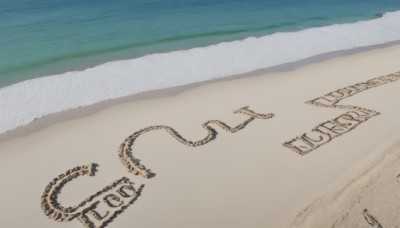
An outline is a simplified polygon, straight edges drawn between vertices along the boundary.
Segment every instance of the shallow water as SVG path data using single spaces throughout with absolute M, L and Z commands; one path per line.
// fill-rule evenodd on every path
M 165 52 L 205 46 L 222 42 L 242 39 L 252 36 L 259 37 L 278 32 L 289 31 L 297 31 L 307 28 L 372 19 L 379 13 L 400 9 L 400 0 L 285 0 L 281 1 L 263 0 L 158 0 L 116 0 L 111 2 L 104 0 L 89 0 L 85 1 L 75 0 L 64 1 L 58 0 L 0 0 L 0 88 L 24 80 L 46 75 L 58 74 L 69 71 L 80 70 L 114 60 L 137 58 L 147 54 Z

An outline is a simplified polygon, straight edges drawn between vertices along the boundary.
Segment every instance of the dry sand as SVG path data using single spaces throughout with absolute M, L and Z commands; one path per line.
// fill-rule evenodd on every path
M 181 93 L 175 96 L 124 103 L 110 107 L 92 115 L 60 122 L 28 135 L 3 141 L 0 145 L 1 218 L 0 227 L 84 227 L 78 219 L 95 221 L 97 211 L 100 220 L 107 212 L 121 211 L 107 226 L 114 227 L 285 227 L 292 225 L 318 227 L 321 221 L 333 222 L 339 227 L 369 227 L 365 215 L 370 223 L 374 218 L 384 227 L 394 227 L 400 208 L 396 203 L 395 188 L 400 186 L 393 177 L 396 173 L 398 148 L 387 150 L 400 129 L 400 80 L 387 80 L 374 85 L 369 81 L 368 88 L 358 92 L 347 91 L 352 95 L 329 107 L 322 107 L 304 103 L 336 90 L 400 71 L 400 44 L 312 64 L 287 72 L 270 73 L 259 76 L 207 84 Z M 324 138 L 318 143 L 318 135 L 312 132 L 314 146 L 299 147 L 308 152 L 304 156 L 282 144 L 348 112 L 354 112 L 337 121 L 347 122 L 342 126 L 331 126 L 331 139 Z M 128 136 L 142 129 L 158 125 L 169 126 L 186 139 L 180 142 L 165 127 L 137 134 L 125 142 Z M 272 118 L 258 118 L 248 113 L 232 113 L 244 106 L 258 114 L 274 113 Z M 142 170 L 150 169 L 155 176 L 148 178 L 128 172 L 133 167 Z M 78 166 L 82 166 L 69 174 L 76 172 L 77 178 L 58 176 Z M 219 120 L 231 127 L 239 126 L 234 130 L 215 121 L 202 127 L 208 120 Z M 53 220 L 44 214 L 43 207 L 51 216 L 60 213 Z M 97 164 L 97 172 L 93 173 L 92 162 Z M 136 195 L 130 186 L 138 191 L 143 183 L 143 188 Z M 65 184 L 61 190 L 55 188 L 59 184 Z M 137 136 L 132 147 L 127 146 Z M 46 191 L 56 195 L 42 195 Z M 85 207 L 93 204 L 93 211 Z M 56 222 L 65 218 L 70 222 Z M 86 205 L 67 208 L 82 203 Z M 390 208 L 384 207 L 391 200 Z
M 378 149 L 373 153 L 365 158 L 343 175 L 336 183 L 332 185 L 330 192 L 323 196 L 316 199 L 314 203 L 301 212 L 292 223 L 292 227 L 350 227 L 354 228 L 363 227 L 400 227 L 400 207 L 399 203 L 400 199 L 400 139 L 398 134 L 397 139 L 394 143 L 388 143 L 389 146 L 383 147 Z

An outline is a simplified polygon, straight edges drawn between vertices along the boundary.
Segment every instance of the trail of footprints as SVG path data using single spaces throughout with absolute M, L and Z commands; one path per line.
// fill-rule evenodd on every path
M 134 183 L 125 177 L 120 178 L 84 200 L 78 205 L 65 208 L 58 203 L 58 196 L 62 189 L 67 183 L 80 176 L 94 176 L 96 164 L 90 164 L 73 168 L 53 179 L 45 189 L 41 199 L 41 206 L 46 216 L 60 222 L 68 222 L 77 218 L 85 227 L 98 228 L 104 227 L 114 219 L 117 215 L 121 213 L 139 197 L 144 185 L 142 185 L 138 188 L 134 188 Z M 371 117 L 380 114 L 375 111 L 355 106 L 342 105 L 338 105 L 339 101 L 365 90 L 398 80 L 400 79 L 400 72 L 380 77 L 337 90 L 326 95 L 307 102 L 305 103 L 321 107 L 326 107 L 342 109 L 349 111 L 332 120 L 320 124 L 309 132 L 303 134 L 283 144 L 300 155 L 304 155 L 337 137 L 353 129 L 358 125 Z M 138 131 L 127 137 L 120 146 L 118 154 L 121 162 L 127 169 L 131 173 L 147 178 L 155 175 L 134 157 L 132 148 L 138 137 L 151 131 L 161 130 L 165 131 L 173 137 L 177 141 L 186 146 L 195 147 L 207 144 L 216 138 L 218 132 L 212 125 L 217 126 L 228 132 L 234 133 L 244 128 L 251 122 L 256 119 L 260 119 L 265 120 L 273 117 L 274 113 L 264 114 L 257 113 L 245 106 L 234 112 L 248 116 L 250 117 L 234 127 L 231 127 L 225 123 L 219 120 L 211 120 L 206 122 L 201 126 L 208 132 L 204 138 L 197 141 L 192 141 L 188 140 L 179 134 L 176 130 L 171 127 L 162 125 L 151 126 Z M 364 211 L 364 215 L 367 221 L 375 221 L 368 211 Z

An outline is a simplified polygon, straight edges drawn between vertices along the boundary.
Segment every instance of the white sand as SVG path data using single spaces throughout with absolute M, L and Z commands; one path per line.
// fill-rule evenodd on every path
M 40 200 L 46 186 L 57 176 L 76 166 L 98 163 L 99 167 L 94 177 L 83 176 L 68 182 L 59 195 L 59 203 L 65 207 L 78 204 L 83 200 L 119 178 L 126 176 L 136 185 L 145 184 L 141 194 L 135 202 L 109 224 L 109 227 L 287 227 L 298 214 L 318 197 L 330 191 L 333 184 L 363 159 L 378 149 L 400 129 L 400 80 L 363 91 L 340 102 L 344 105 L 355 105 L 382 113 L 362 123 L 353 130 L 340 136 L 302 157 L 282 144 L 310 130 L 319 124 L 343 114 L 346 110 L 312 106 L 305 102 L 341 88 L 384 75 L 400 71 L 400 45 L 398 45 L 309 65 L 291 72 L 273 73 L 260 76 L 213 83 L 184 92 L 176 96 L 128 103 L 113 106 L 93 115 L 58 123 L 25 137 L 11 139 L 0 144 L 0 179 L 2 188 L 0 198 L 0 227 L 83 227 L 77 219 L 63 223 L 59 223 L 45 216 L 40 205 Z M 164 131 L 155 131 L 141 135 L 133 147 L 133 155 L 157 175 L 149 179 L 133 175 L 123 166 L 118 157 L 118 148 L 125 138 L 134 132 L 146 127 L 159 124 L 171 126 L 187 139 L 195 141 L 202 139 L 207 133 L 201 126 L 205 121 L 218 119 L 233 127 L 249 117 L 242 114 L 233 114 L 234 110 L 247 105 L 257 113 L 275 113 L 274 117 L 267 120 L 256 119 L 236 133 L 229 133 L 215 126 L 218 133 L 215 139 L 206 145 L 193 148 L 181 144 Z M 379 219 L 377 203 L 368 206 L 368 210 Z M 351 220 L 351 224 L 364 222 L 363 217 Z M 337 207 L 327 212 L 337 210 L 343 213 L 346 208 Z M 388 197 L 385 191 L 376 191 Z
M 333 185 L 329 193 L 319 198 L 311 205 L 301 212 L 292 223 L 292 227 L 387 227 L 399 227 L 400 216 L 399 212 L 400 208 L 399 204 L 400 196 L 400 141 L 398 140 L 386 148 L 380 148 L 373 153 L 362 160 L 352 169 L 347 172 Z M 334 187 L 335 185 L 341 187 Z

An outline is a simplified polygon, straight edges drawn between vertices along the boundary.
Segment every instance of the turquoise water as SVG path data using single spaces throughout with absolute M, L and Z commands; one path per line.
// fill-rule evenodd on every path
M 311 27 L 316 27 L 338 23 L 344 23 L 375 18 L 377 14 L 400 9 L 400 0 L 285 0 L 281 1 L 263 0 L 118 0 L 111 1 L 99 0 L 0 0 L 0 88 L 21 81 L 41 76 L 55 74 L 92 67 L 108 61 L 135 58 L 148 54 L 199 47 L 253 36 L 257 37 L 281 31 L 296 31 Z

